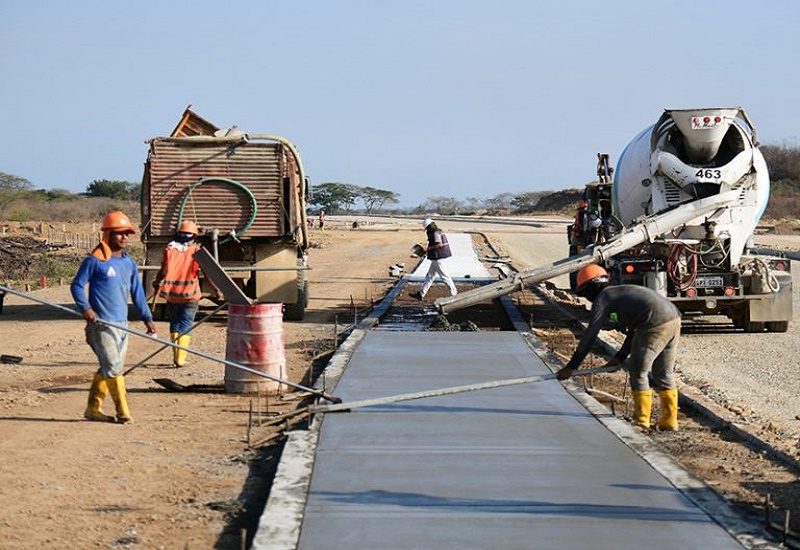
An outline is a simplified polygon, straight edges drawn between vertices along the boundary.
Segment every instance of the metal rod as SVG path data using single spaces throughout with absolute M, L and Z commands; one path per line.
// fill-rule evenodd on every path
M 250 400 L 249 406 L 248 421 L 246 431 L 246 439 L 248 447 L 250 446 L 251 438 L 251 433 L 253 413 L 253 403 L 251 398 Z
M 308 266 L 237 266 L 221 266 L 223 271 L 228 272 L 266 272 L 289 271 L 309 271 L 313 269 Z M 159 271 L 162 267 L 153 265 L 146 265 L 137 267 L 139 271 Z
M 790 510 L 788 509 L 784 511 L 783 532 L 782 543 L 786 544 L 789 535 L 790 517 Z
M 291 387 L 311 393 L 333 403 L 341 403 L 341 398 L 329 395 L 325 392 L 304 386 L 245 366 L 195 349 L 185 347 L 143 332 L 110 322 L 98 319 L 97 322 L 162 344 L 194 354 L 212 361 L 221 363 L 273 381 L 287 385 Z M 82 318 L 82 314 L 74 309 L 70 308 L 0 285 L 0 290 L 22 297 L 41 304 L 50 306 Z
M 771 494 L 767 493 L 765 500 L 765 519 L 767 527 L 769 527 L 771 522 L 771 518 L 770 516 L 772 503 L 771 505 Z
M 185 335 L 210 318 L 215 314 L 228 305 L 228 302 L 225 302 L 210 313 L 195 323 L 185 332 L 180 334 L 179 337 Z M 170 346 L 164 345 L 152 353 L 124 372 L 123 376 L 127 375 L 134 370 L 142 365 L 165 349 Z
M 324 412 L 336 412 L 349 411 L 353 409 L 430 397 L 435 397 L 480 390 L 553 380 L 558 376 L 555 372 L 549 374 L 520 378 L 500 380 L 489 382 L 458 386 L 398 395 L 337 404 L 312 406 L 309 411 L 313 413 Z M 574 371 L 572 377 L 605 372 L 614 372 L 621 368 L 617 365 Z
M 608 399 L 612 401 L 612 406 L 614 402 L 622 404 L 626 401 L 612 394 L 590 387 L 586 387 L 585 390 L 588 393 L 592 395 L 597 395 Z
M 222 266 L 222 269 L 226 272 L 260 272 L 283 271 L 303 271 L 312 270 L 312 268 L 308 266 L 264 266 L 260 267 L 254 266 Z

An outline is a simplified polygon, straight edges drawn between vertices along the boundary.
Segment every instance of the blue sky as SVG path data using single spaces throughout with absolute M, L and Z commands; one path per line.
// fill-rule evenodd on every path
M 140 181 L 149 138 L 169 134 L 186 106 L 222 128 L 236 124 L 247 132 L 279 134 L 299 148 L 312 183 L 341 182 L 396 191 L 403 206 L 415 206 L 431 196 L 488 198 L 498 194 L 580 187 L 593 179 L 597 152 L 610 152 L 612 166 L 628 141 L 658 118 L 664 108 L 744 106 L 765 144 L 798 146 L 798 70 L 800 11 L 793 1 L 584 1 L 362 0 L 277 2 L 242 0 L 236 2 L 108 1 L 4 0 L 0 5 L 0 171 L 27 178 L 37 188 L 82 192 L 93 179 Z

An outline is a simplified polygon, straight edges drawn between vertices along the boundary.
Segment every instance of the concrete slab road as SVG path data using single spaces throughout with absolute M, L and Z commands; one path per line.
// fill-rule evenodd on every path
M 632 548 L 664 549 L 683 548 L 743 548 L 737 541 L 585 409 L 556 380 L 386 405 L 324 415 L 321 425 L 317 449 L 297 547 L 305 549 L 348 549 L 556 548 L 561 549 Z M 550 373 L 517 332 L 369 332 L 354 352 L 335 392 L 347 401 L 509 378 Z M 271 548 L 270 543 L 257 536 L 257 548 Z

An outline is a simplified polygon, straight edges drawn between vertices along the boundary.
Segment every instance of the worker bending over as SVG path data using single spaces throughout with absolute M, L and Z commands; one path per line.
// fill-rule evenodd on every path
M 609 286 L 608 273 L 600 265 L 590 265 L 579 272 L 578 279 L 578 293 L 593 302 L 590 322 L 568 364 L 557 373 L 558 380 L 568 379 L 587 355 L 604 324 L 610 319 L 627 337 L 615 357 L 608 362 L 607 366 L 619 365 L 628 371 L 634 402 L 633 423 L 649 430 L 653 392 L 648 378 L 652 374 L 653 382 L 660 395 L 661 416 L 656 426 L 660 430 L 670 431 L 677 430 L 678 396 L 673 374 L 681 327 L 681 313 L 669 300 L 647 287 L 628 285 Z
M 116 407 L 116 422 L 121 423 L 131 422 L 123 373 L 128 344 L 127 331 L 101 322 L 105 321 L 123 327 L 128 327 L 128 297 L 130 296 L 146 327 L 148 334 L 155 335 L 156 329 L 139 276 L 137 264 L 125 251 L 129 236 L 136 232 L 127 216 L 118 210 L 105 216 L 102 226 L 103 234 L 101 241 L 89 256 L 83 260 L 71 284 L 70 290 L 74 300 L 86 321 L 86 340 L 98 358 L 99 368 L 93 378 L 84 417 L 90 420 L 112 422 L 115 418 L 102 413 L 101 406 L 109 391 Z M 88 301 L 84 290 L 87 283 L 89 287 Z

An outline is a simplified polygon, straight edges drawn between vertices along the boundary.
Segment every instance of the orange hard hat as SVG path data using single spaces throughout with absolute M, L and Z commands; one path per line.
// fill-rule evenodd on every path
M 589 205 L 587 201 L 583 200 L 582 200 L 577 203 L 577 207 L 578 209 L 587 208 Z
M 106 215 L 103 221 L 101 229 L 104 231 L 109 231 L 130 233 L 134 233 L 136 232 L 128 217 L 122 211 L 112 211 Z
M 191 220 L 185 220 L 181 222 L 177 232 L 186 233 L 191 233 L 195 235 L 201 235 L 195 222 Z
M 602 284 L 607 284 L 609 281 L 608 272 L 601 266 L 596 264 L 592 264 L 580 270 L 577 276 L 577 290 L 580 291 L 589 283 Z

